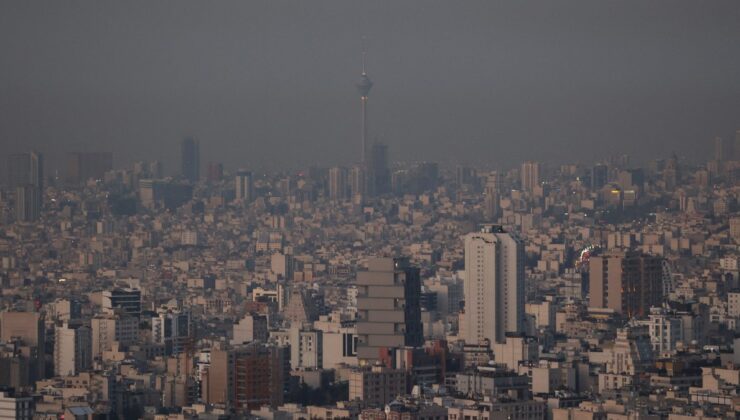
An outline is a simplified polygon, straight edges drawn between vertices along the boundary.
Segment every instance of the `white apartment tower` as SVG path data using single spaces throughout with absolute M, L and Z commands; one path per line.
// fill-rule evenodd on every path
M 252 202 L 254 199 L 254 180 L 253 175 L 251 171 L 244 170 L 240 170 L 236 172 L 235 181 L 235 195 L 237 201 L 242 201 L 248 203 Z
M 56 326 L 55 331 L 54 354 L 54 373 L 58 376 L 74 376 L 85 370 L 90 369 L 92 362 L 92 340 L 90 328 L 85 326 L 72 326 L 65 322 L 61 325 Z
M 535 188 L 539 185 L 540 179 L 540 166 L 539 162 L 527 161 L 522 163 L 520 177 L 521 175 L 521 186 L 522 190 L 530 193 L 534 192 Z
M 344 201 L 347 197 L 347 192 L 348 172 L 346 168 L 338 167 L 334 167 L 329 170 L 329 198 L 333 201 Z
M 462 330 L 465 343 L 479 345 L 484 343 L 505 342 L 505 333 L 521 333 L 524 329 L 525 310 L 524 299 L 524 250 L 522 241 L 517 237 L 504 231 L 500 226 L 487 224 L 481 226 L 480 231 L 467 234 L 464 239 L 465 263 L 464 290 L 465 303 Z

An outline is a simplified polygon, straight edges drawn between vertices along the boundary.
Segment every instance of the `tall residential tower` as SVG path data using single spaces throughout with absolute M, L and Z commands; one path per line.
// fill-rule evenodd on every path
M 199 141 L 191 137 L 187 137 L 181 141 L 181 173 L 183 177 L 189 181 L 194 183 L 198 181 L 200 177 L 200 152 Z
M 534 192 L 535 188 L 539 185 L 540 179 L 540 166 L 539 162 L 531 161 L 527 161 L 522 163 L 521 168 L 521 186 L 522 190 L 530 193 Z
M 421 319 L 420 296 L 421 292 L 420 269 L 410 265 L 407 258 L 373 258 L 368 261 L 368 270 L 357 272 L 357 306 L 358 312 L 357 333 L 358 337 L 357 354 L 361 364 L 371 364 L 391 356 L 393 350 L 407 346 L 413 347 L 422 345 L 424 341 Z
M 253 172 L 246 170 L 238 170 L 235 177 L 236 200 L 246 203 L 251 203 L 254 199 L 254 185 Z
M 465 276 L 464 281 L 465 311 L 462 323 L 463 336 L 467 344 L 481 345 L 487 341 L 491 344 L 505 341 L 505 333 L 522 333 L 524 326 L 524 245 L 518 237 L 504 231 L 499 225 L 484 224 L 479 231 L 467 234 L 464 239 Z

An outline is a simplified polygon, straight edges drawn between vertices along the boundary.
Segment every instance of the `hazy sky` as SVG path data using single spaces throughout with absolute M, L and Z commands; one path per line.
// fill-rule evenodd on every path
M 355 1 L 49 1 L 0 1 L 0 151 L 12 152 L 38 148 L 57 163 L 64 152 L 75 150 L 113 150 L 116 166 L 143 159 L 161 158 L 170 173 L 178 171 L 180 138 L 192 134 L 201 140 L 202 162 L 221 161 L 228 167 L 275 168 L 319 164 L 351 163 L 359 157 L 359 100 L 354 87 L 360 72 L 361 37 L 368 36 L 368 73 L 375 83 L 369 102 L 370 134 L 388 143 L 393 160 L 431 160 L 512 166 L 527 158 L 555 162 L 587 161 L 622 152 L 644 159 L 668 155 L 673 149 L 682 155 L 708 157 L 714 136 L 731 137 L 740 125 L 740 1 L 655 0 L 623 1 Z

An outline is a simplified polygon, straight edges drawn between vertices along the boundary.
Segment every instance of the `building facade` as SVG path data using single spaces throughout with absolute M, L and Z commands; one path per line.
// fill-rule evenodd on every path
M 392 349 L 407 346 L 420 346 L 423 342 L 423 333 L 421 319 L 420 297 L 421 291 L 419 268 L 410 266 L 408 260 L 403 258 L 374 258 L 369 261 L 367 271 L 357 272 L 357 286 L 358 290 L 357 305 L 358 313 L 357 332 L 358 336 L 357 353 L 359 361 L 370 363 L 388 357 Z
M 468 234 L 464 237 L 465 257 L 465 271 L 464 286 L 465 306 L 461 329 L 463 337 L 468 344 L 480 344 L 498 342 L 505 342 L 505 333 L 521 333 L 524 329 L 525 310 L 524 299 L 524 249 L 521 240 L 496 225 L 483 225 L 479 231 Z

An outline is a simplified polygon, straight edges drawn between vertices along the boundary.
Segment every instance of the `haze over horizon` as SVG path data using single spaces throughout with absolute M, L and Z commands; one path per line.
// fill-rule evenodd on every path
M 360 75 L 361 37 L 368 38 L 368 74 L 375 84 L 369 98 L 370 136 L 388 143 L 392 160 L 428 160 L 512 167 L 529 158 L 546 162 L 587 162 L 626 152 L 639 161 L 676 153 L 700 160 L 708 158 L 714 136 L 730 139 L 740 127 L 740 24 L 740 4 L 736 1 L 697 2 L 687 1 L 560 2 L 524 1 L 514 3 L 413 1 L 404 2 L 282 1 L 242 2 L 6 2 L 0 5 L 0 47 L 5 65 L 0 66 L 0 145 L 4 154 L 37 148 L 49 156 L 50 173 L 67 151 L 113 151 L 117 168 L 135 160 L 160 159 L 167 173 L 178 172 L 179 141 L 189 134 L 201 140 L 202 162 L 220 161 L 228 168 L 274 169 L 351 163 L 359 159 L 359 98 L 354 86 Z

